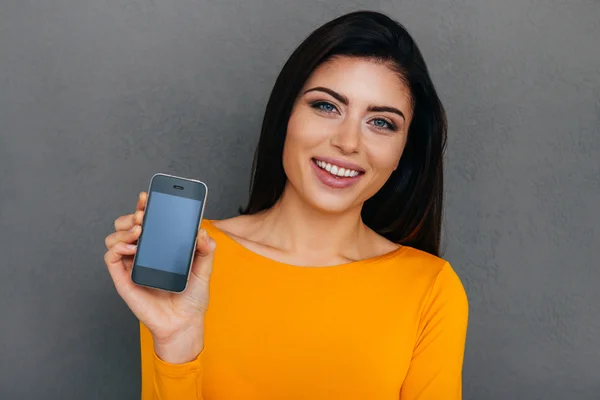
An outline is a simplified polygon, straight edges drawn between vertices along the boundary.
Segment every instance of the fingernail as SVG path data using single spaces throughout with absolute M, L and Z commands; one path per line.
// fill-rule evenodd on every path
M 128 244 L 126 245 L 128 249 L 136 249 L 137 245 L 133 244 Z
M 214 251 L 216 247 L 216 243 L 214 239 L 210 238 L 209 239 L 209 245 L 210 251 Z
M 129 230 L 129 232 L 134 232 L 136 230 L 137 226 L 138 225 L 136 225 L 132 226 Z

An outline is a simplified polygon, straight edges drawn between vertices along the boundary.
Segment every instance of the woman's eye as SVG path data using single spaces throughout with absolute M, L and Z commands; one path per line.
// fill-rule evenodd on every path
M 312 107 L 315 108 L 320 111 L 327 113 L 335 112 L 336 111 L 336 107 L 330 103 L 326 102 L 317 102 L 312 104 Z
M 373 120 L 373 125 L 381 129 L 388 129 L 394 131 L 396 130 L 396 126 L 392 123 L 384 119 L 380 118 L 377 118 Z

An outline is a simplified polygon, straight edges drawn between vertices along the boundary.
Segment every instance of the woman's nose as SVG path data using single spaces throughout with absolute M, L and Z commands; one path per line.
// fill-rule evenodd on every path
M 358 152 L 361 138 L 361 122 L 354 119 L 349 119 L 339 125 L 337 130 L 331 138 L 331 144 L 339 149 L 344 154 L 352 154 Z

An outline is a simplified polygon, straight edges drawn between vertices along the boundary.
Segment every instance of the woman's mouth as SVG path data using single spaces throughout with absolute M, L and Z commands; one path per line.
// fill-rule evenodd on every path
M 319 161 L 321 160 L 314 159 L 314 161 L 320 168 L 325 170 L 334 176 L 339 177 L 355 177 L 361 173 L 358 171 L 347 168 L 339 167 L 337 165 L 333 165 L 324 161 Z
M 329 187 L 337 189 L 347 188 L 357 182 L 364 173 L 365 172 L 349 168 L 345 168 L 326 161 L 313 158 L 311 163 L 315 170 L 317 176 L 323 184 Z

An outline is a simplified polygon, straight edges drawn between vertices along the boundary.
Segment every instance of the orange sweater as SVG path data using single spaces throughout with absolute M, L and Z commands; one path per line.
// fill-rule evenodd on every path
M 381 400 L 461 400 L 461 376 L 468 315 L 468 303 L 462 284 L 450 265 L 444 260 L 410 247 L 402 247 L 388 254 L 367 260 L 332 267 L 297 267 L 273 261 L 245 248 L 207 221 L 202 224 L 218 244 L 214 259 L 209 308 L 205 318 L 205 348 L 196 360 L 180 365 L 167 364 L 155 355 L 150 331 L 141 324 L 142 384 L 142 400 L 279 400 L 308 399 L 315 400 L 358 399 Z

